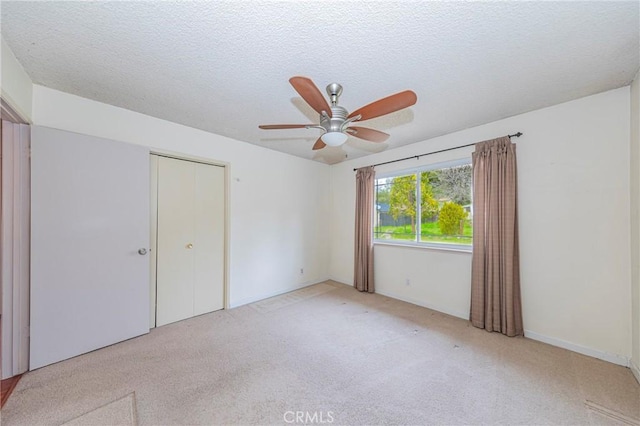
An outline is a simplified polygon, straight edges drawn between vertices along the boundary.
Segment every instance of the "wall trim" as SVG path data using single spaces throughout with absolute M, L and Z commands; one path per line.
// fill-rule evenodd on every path
M 384 291 L 380 291 L 376 289 L 375 293 L 378 294 L 409 303 L 426 308 L 442 313 L 466 320 L 469 320 L 469 312 L 460 312 L 452 310 L 447 308 L 443 308 L 439 306 L 421 301 L 408 297 L 400 296 L 391 292 Z
M 524 331 L 525 337 L 529 339 L 538 341 L 569 350 L 578 353 L 626 367 L 630 367 L 630 358 L 621 355 L 613 354 L 579 345 L 552 337 L 547 336 L 527 330 Z
M 322 283 L 326 281 L 331 280 L 330 278 L 323 278 L 318 280 L 308 281 L 298 284 L 293 287 L 273 292 L 266 293 L 258 296 L 245 298 L 238 301 L 230 304 L 230 309 L 236 308 L 245 305 L 277 296 L 294 291 L 317 284 Z
M 538 341 L 552 345 L 561 348 L 626 367 L 630 367 L 640 383 L 640 369 L 634 365 L 632 366 L 630 359 L 622 355 L 612 354 L 583 346 L 552 337 L 547 336 L 527 330 L 525 330 L 525 337 L 529 339 Z M 407 297 L 400 296 L 391 292 L 381 291 L 376 290 L 376 293 L 385 296 L 420 306 L 466 320 L 469 320 L 469 314 L 455 311 L 450 309 L 444 309 L 436 305 L 420 301 Z
M 0 95 L 0 116 L 2 120 L 9 121 L 16 124 L 29 124 L 27 120 L 20 114 L 15 110 L 9 102 L 5 100 L 5 98 Z
M 2 293 L 1 302 L 2 319 L 1 323 L 2 333 L 1 340 L 2 380 L 25 372 L 29 369 L 30 273 L 30 187 L 30 139 L 31 129 L 29 125 L 4 122 L 1 127 L 2 134 L 0 150 L 0 181 L 1 185 L 0 196 L 0 264 L 0 285 Z
M 333 275 L 328 278 L 328 279 L 335 282 L 353 287 L 353 280 L 351 279 L 352 280 L 341 278 L 337 278 Z M 351 282 L 351 284 L 346 284 L 349 282 Z
M 639 366 L 635 364 L 633 360 L 630 360 L 629 365 L 629 367 L 631 370 L 638 383 L 640 384 L 640 368 Z
M 636 379 L 640 384 L 640 368 L 628 357 L 609 353 L 586 347 L 555 338 L 543 335 L 529 330 L 525 330 L 525 338 L 538 341 L 585 355 L 629 368 L 631 369 Z M 378 294 L 430 309 L 456 317 L 467 320 L 469 319 L 468 313 L 457 312 L 449 309 L 443 309 L 435 305 L 419 301 L 411 298 L 400 296 L 391 292 L 381 291 L 376 290 L 376 294 Z M 345 283 L 332 277 L 331 280 L 343 284 Z

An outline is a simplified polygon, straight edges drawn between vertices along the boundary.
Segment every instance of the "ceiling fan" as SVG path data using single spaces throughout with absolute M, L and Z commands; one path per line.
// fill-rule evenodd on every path
M 313 150 L 318 150 L 327 146 L 338 146 L 346 142 L 349 135 L 372 142 L 383 142 L 389 138 L 389 134 L 373 129 L 350 125 L 355 122 L 368 120 L 406 108 L 415 104 L 417 100 L 417 96 L 413 91 L 407 90 L 375 101 L 350 113 L 343 107 L 338 105 L 338 99 L 342 92 L 342 86 L 337 83 L 330 83 L 326 89 L 331 102 L 330 106 L 313 81 L 307 77 L 293 76 L 289 81 L 298 93 L 314 110 L 320 114 L 320 124 L 292 124 L 260 125 L 259 129 L 272 130 L 276 129 L 317 128 L 324 132 L 313 146 Z

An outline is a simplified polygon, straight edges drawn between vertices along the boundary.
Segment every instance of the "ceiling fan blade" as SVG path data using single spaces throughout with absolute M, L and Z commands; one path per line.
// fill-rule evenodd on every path
M 318 139 L 313 146 L 312 150 L 318 150 L 323 148 L 327 145 L 321 140 L 323 139 L 319 138 Z
M 289 81 L 294 88 L 300 95 L 314 110 L 320 114 L 324 111 L 330 118 L 332 116 L 332 112 L 325 98 L 311 79 L 304 77 L 297 76 L 291 78 Z
M 387 140 L 390 136 L 389 134 L 373 129 L 355 126 L 350 126 L 347 130 L 351 135 L 356 137 L 362 139 L 373 142 L 383 142 Z M 350 132 L 351 129 L 355 132 Z
M 288 129 L 305 128 L 309 126 L 314 126 L 314 124 L 278 124 L 276 125 L 259 125 L 258 127 L 261 129 L 269 130 L 276 129 Z
M 415 104 L 417 100 L 417 96 L 413 91 L 407 90 L 381 99 L 365 106 L 351 113 L 347 118 L 351 118 L 360 115 L 361 117 L 358 121 L 363 121 L 400 110 Z

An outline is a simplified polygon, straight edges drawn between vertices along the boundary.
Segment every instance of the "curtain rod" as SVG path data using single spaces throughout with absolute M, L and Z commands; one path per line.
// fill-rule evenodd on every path
M 389 161 L 375 164 L 368 167 L 374 167 L 387 164 L 403 161 L 411 159 L 419 159 L 420 157 L 434 154 L 448 151 L 476 145 L 476 143 L 471 143 L 473 144 L 468 144 L 460 146 L 444 149 L 419 155 Z M 522 136 L 523 134 L 522 132 L 518 132 L 512 135 L 508 135 L 509 138 Z M 356 171 L 359 169 L 355 168 L 352 170 Z

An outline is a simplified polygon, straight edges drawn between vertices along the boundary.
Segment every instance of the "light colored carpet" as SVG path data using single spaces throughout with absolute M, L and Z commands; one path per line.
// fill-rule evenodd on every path
M 135 393 L 132 393 L 117 400 L 97 408 L 70 421 L 63 424 L 63 426 L 103 426 L 107 425 L 114 426 L 137 426 L 136 413 Z
M 621 423 L 632 426 L 640 426 L 640 420 L 626 416 L 621 413 L 607 408 L 600 405 L 587 400 L 584 405 L 589 409 L 610 419 L 613 419 Z
M 334 289 L 265 311 L 248 306 L 213 313 L 152 330 L 150 334 L 25 374 L 2 412 L 3 425 L 58 425 L 135 391 L 139 425 L 200 424 L 287 424 L 301 412 L 300 420 L 349 425 L 406 424 L 620 424 L 615 420 L 586 407 L 585 400 L 633 419 L 640 419 L 640 388 L 629 369 L 527 339 L 506 337 L 474 328 L 468 322 L 383 296 L 359 293 L 350 287 L 328 282 Z
M 295 291 L 284 294 L 276 297 L 272 297 L 267 299 L 250 304 L 249 306 L 262 313 L 268 313 L 302 301 L 309 298 L 334 290 L 335 287 L 325 283 L 320 283 Z

